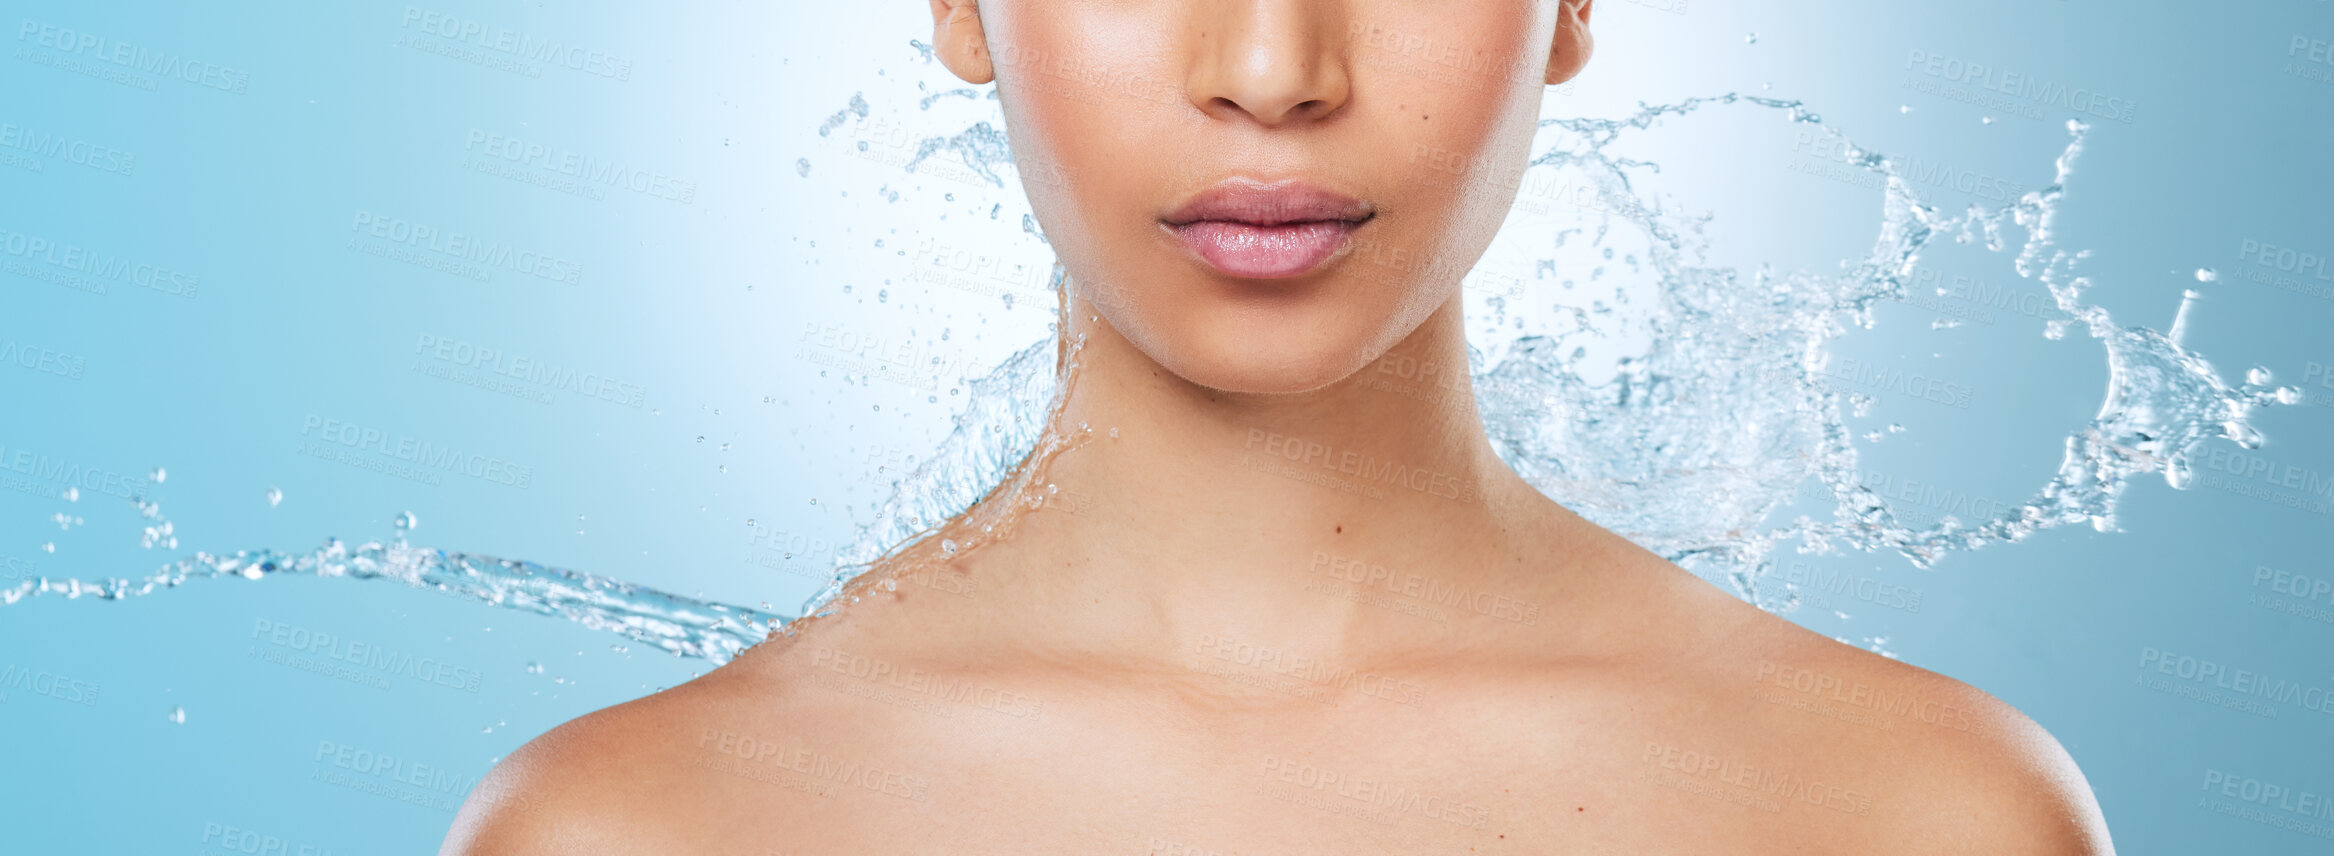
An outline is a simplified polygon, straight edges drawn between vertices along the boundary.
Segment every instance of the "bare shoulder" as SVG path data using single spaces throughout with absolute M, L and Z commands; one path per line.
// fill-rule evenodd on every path
M 2029 854 L 2036 856 L 2091 856 L 2113 852 L 2097 799 L 2072 758 L 2050 733 L 2012 706 L 1961 681 L 1828 639 L 1736 602 L 1745 616 L 1724 635 L 1723 652 L 1706 660 L 1724 667 L 1704 676 L 1725 698 L 1738 701 L 1752 746 L 1764 741 L 1801 765 L 1805 789 L 1794 795 L 1811 805 L 1835 809 L 1846 830 L 1860 831 L 1890 852 Z
M 770 760 L 780 746 L 805 742 L 805 731 L 817 729 L 814 717 L 789 717 L 783 687 L 772 687 L 752 669 L 724 667 L 690 683 L 579 717 L 542 734 L 503 760 L 480 782 L 458 814 L 441 849 L 441 856 L 503 854 L 759 853 L 733 821 L 717 825 L 712 819 L 745 817 L 780 826 L 797 821 L 816 788 L 769 787 L 776 777 L 751 763 Z

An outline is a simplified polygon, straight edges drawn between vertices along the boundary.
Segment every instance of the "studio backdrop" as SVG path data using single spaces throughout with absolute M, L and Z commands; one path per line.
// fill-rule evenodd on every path
M 799 615 L 838 575 L 970 503 L 1028 449 L 1054 382 L 1060 279 L 1024 188 L 1079 178 L 1011 152 L 994 86 L 966 86 L 934 60 L 924 1 L 533 5 L 482 2 L 247 4 L 29 1 L 9 4 L 0 69 L 0 721 L 6 853 L 430 853 L 494 762 L 559 722 L 690 680 Z M 1478 405 L 1504 460 L 1553 499 L 1805 628 L 1984 687 L 2052 731 L 2089 776 L 2122 853 L 2302 853 L 2334 850 L 2334 163 L 2334 4 L 2294 0 L 2215 7 L 2017 0 L 1949 4 L 1605 0 L 1596 7 L 1597 57 L 1580 78 L 1548 90 L 1530 167 L 1505 177 L 1431 150 L 1410 155 L 1420 181 L 1521 183 L 1503 231 L 1463 279 Z M 1922 728 L 1925 712 L 1764 674 L 1761 692 L 1856 728 Z M 1426 34 L 1354 28 L 1377 62 L 1460 84 L 1500 75 Z M 1003 53 L 997 59 L 1097 98 L 1146 98 L 1146 83 Z M 1389 391 L 1432 389 L 1459 369 L 1385 362 L 1364 370 Z M 1108 498 L 1060 495 L 1047 502 L 1071 514 Z

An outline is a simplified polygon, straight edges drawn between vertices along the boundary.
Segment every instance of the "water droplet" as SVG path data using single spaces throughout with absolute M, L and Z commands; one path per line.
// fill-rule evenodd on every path
M 183 706 L 174 706 L 168 714 L 166 719 L 175 724 L 183 724 L 186 720 L 186 714 Z
M 534 661 L 529 661 L 525 667 L 525 671 L 530 674 L 543 674 L 544 668 L 541 663 Z
M 897 591 L 898 585 L 896 579 L 885 579 L 883 585 L 886 592 Z
M 400 535 L 417 528 L 418 524 L 418 519 L 414 513 L 409 510 L 398 515 L 393 521 L 393 525 Z
M 1746 34 L 1746 44 L 1756 44 L 1758 40 L 1758 35 L 1754 32 Z
M 807 177 L 811 168 L 810 162 L 805 158 L 798 158 L 796 165 L 796 171 L 799 177 Z
M 266 497 L 268 503 L 271 508 L 278 506 L 283 498 L 283 494 L 280 488 L 272 487 L 267 490 Z
M 78 487 L 68 487 L 63 494 L 63 498 L 69 502 L 77 502 L 79 497 Z
M 629 653 L 629 647 L 621 644 L 611 644 L 610 649 L 613 653 L 623 654 Z
M 1900 114 L 1908 114 L 1913 111 L 1913 108 L 1908 105 L 1900 105 Z
M 2195 277 L 2198 282 L 2213 282 L 2217 281 L 2217 272 L 2211 268 L 2200 268 L 2195 271 Z
M 167 470 L 161 467 L 157 467 L 151 472 L 149 476 L 151 480 L 157 483 L 161 483 L 165 481 L 167 477 Z
M 951 539 L 943 539 L 941 546 L 942 550 L 945 555 L 953 555 L 958 552 L 959 548 L 956 542 Z
M 2247 379 L 2248 384 L 2255 386 L 2266 386 L 2270 384 L 2273 378 L 2271 370 L 2264 366 L 2258 366 L 2248 370 Z

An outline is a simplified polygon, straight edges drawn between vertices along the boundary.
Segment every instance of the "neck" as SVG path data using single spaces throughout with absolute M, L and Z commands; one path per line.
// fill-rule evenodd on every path
M 1385 625 L 1428 630 L 1413 617 L 1324 592 L 1353 590 L 1349 580 L 1372 572 L 1422 576 L 1438 585 L 1478 590 L 1548 552 L 1550 521 L 1578 521 L 1525 483 L 1497 459 L 1479 421 L 1468 371 L 1459 297 L 1454 296 L 1413 334 L 1354 375 L 1312 392 L 1236 395 L 1193 385 L 1160 367 L 1082 303 L 1074 306 L 1069 336 L 1085 335 L 1077 374 L 1050 426 L 1054 435 L 1083 437 L 1057 456 L 1040 455 L 957 525 L 998 523 L 1001 535 L 962 557 L 990 589 L 1013 591 L 1006 614 L 1025 626 L 1055 628 L 1092 648 L 1105 636 L 1143 650 L 1223 633 L 1246 634 L 1261 644 L 1287 644 L 1325 656 L 1352 656 L 1386 641 Z

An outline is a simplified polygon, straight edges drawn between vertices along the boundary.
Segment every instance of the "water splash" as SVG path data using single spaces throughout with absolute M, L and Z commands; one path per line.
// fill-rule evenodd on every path
M 2257 368 L 2232 387 L 2207 360 L 2180 345 L 2189 315 L 2185 299 L 2169 335 L 2122 324 L 2084 297 L 2095 283 L 2075 273 L 2088 254 L 2060 248 L 2054 227 L 2089 128 L 2073 121 L 2051 185 L 1996 210 L 1975 206 L 1951 216 L 1928 205 L 1886 157 L 1849 142 L 1801 103 L 1732 93 L 1643 108 L 1625 119 L 1547 119 L 1530 168 L 1569 172 L 1583 191 L 1572 203 L 1594 226 L 1551 230 L 1529 267 L 1540 279 L 1575 273 L 1556 257 L 1584 236 L 1603 256 L 1583 277 L 1598 281 L 1614 262 L 1645 278 L 1627 318 L 1609 304 L 1554 307 L 1570 331 L 1474 341 L 1469 360 L 1486 429 L 1506 462 L 1537 488 L 1588 518 L 1692 570 L 1728 581 L 1745 599 L 1779 612 L 1797 605 L 1791 587 L 1766 584 L 1773 552 L 1787 546 L 1805 553 L 1894 550 L 1925 568 L 1949 555 L 2075 523 L 2112 531 L 2119 498 L 2133 480 L 2158 472 L 2176 490 L 2189 486 L 2191 458 L 2213 438 L 2258 447 L 2253 410 L 2299 399 Z M 2025 231 L 2013 261 L 2018 275 L 2046 286 L 2056 307 L 2042 333 L 2059 339 L 2077 322 L 2102 346 L 2109 376 L 2097 416 L 2061 440 L 2060 468 L 2025 501 L 1987 519 L 1907 527 L 1886 499 L 1858 480 L 1858 447 L 1846 415 L 1869 403 L 1824 383 L 1830 345 L 1852 328 L 1870 328 L 1876 306 L 1905 298 L 1913 265 L 1941 240 L 2006 253 L 2011 228 Z M 1664 121 L 1718 109 L 1769 110 L 1839 141 L 1850 165 L 1883 179 L 1880 217 L 1868 252 L 1831 275 L 1714 266 L 1705 262 L 1707 215 L 1684 211 L 1636 182 L 1660 165 L 1620 155 L 1619 141 Z M 32 580 L 0 592 L 0 606 L 43 595 L 123 600 L 204 578 L 300 575 L 386 580 L 482 603 L 552 615 L 719 664 L 790 624 L 777 613 L 681 597 L 607 578 L 519 561 L 406 546 L 403 540 L 350 547 L 335 539 L 308 553 L 196 554 L 137 581 Z M 818 615 L 873 563 L 919 543 L 953 554 L 1008 533 L 1014 512 L 1044 505 L 1044 465 L 1092 435 L 1049 436 L 1044 429 L 1075 379 L 1077 343 L 1058 340 L 1067 318 L 1057 318 L 1052 337 L 1029 345 L 977 381 L 945 444 L 906 478 L 800 615 Z M 1013 155 L 992 122 L 924 139 L 910 165 L 947 153 L 1000 188 Z M 1606 379 L 1591 382 L 1586 343 L 1618 335 L 1621 327 L 1649 344 Z M 1767 522 L 1800 485 L 1813 480 L 1832 496 L 1831 518 Z M 860 93 L 818 128 L 821 137 L 872 109 Z M 985 519 L 957 519 L 983 498 L 1002 490 L 1016 499 Z M 1617 227 L 1645 235 L 1644 250 L 1616 259 L 1610 243 Z M 1057 265 L 1052 282 L 1057 299 L 1068 283 Z M 1500 322 L 1512 309 L 1502 301 L 1487 304 Z M 1025 214 L 1024 230 L 1041 246 L 1044 238 Z M 159 520 L 155 538 L 175 537 Z
M 2111 532 L 2120 496 L 2135 478 L 2158 472 L 2176 490 L 2187 487 L 2188 459 L 2213 437 L 2257 447 L 2252 410 L 2295 400 L 2294 390 L 2273 388 L 2261 369 L 2234 388 L 2175 335 L 2122 325 L 2084 296 L 2094 283 L 2074 272 L 2089 254 L 2060 248 L 2054 226 L 2089 127 L 2071 120 L 2052 184 L 2003 207 L 1946 215 L 1926 202 L 1888 157 L 1853 143 L 1800 102 L 1731 93 L 1642 108 L 1622 119 L 1548 119 L 1531 168 L 1570 172 L 1583 190 L 1573 205 L 1596 220 L 1592 241 L 1609 261 L 1615 224 L 1645 236 L 1644 258 L 1622 259 L 1649 279 L 1633 331 L 1650 345 L 1607 380 L 1590 382 L 1581 338 L 1611 337 L 1614 307 L 1556 307 L 1575 321 L 1573 334 L 1519 336 L 1469 347 L 1479 409 L 1503 460 L 1534 486 L 1571 509 L 1691 570 L 1728 581 L 1738 594 L 1769 610 L 1788 611 L 1798 602 L 1790 586 L 1764 586 L 1776 550 L 1787 545 L 1804 554 L 1891 550 L 1926 569 L 1951 553 L 2018 541 L 2044 529 L 2078 523 Z M 1906 526 L 1887 499 L 1859 480 L 1857 440 L 1847 421 L 1871 402 L 1825 383 L 1831 344 L 1852 328 L 1870 328 L 1877 306 L 1905 299 L 1915 263 L 1941 240 L 2004 252 L 2012 228 L 2025 231 L 2013 262 L 2017 274 L 2045 285 L 2057 310 L 2042 332 L 2055 339 L 2078 321 L 2103 347 L 2109 378 L 2099 411 L 2089 424 L 2065 437 L 2057 475 L 1999 515 L 1967 522 L 1948 515 L 1925 527 Z M 1716 109 L 1767 110 L 1839 142 L 1847 163 L 1881 179 L 1881 215 L 1868 252 L 1831 275 L 1711 266 L 1704 261 L 1710 215 L 1683 211 L 1632 178 L 1661 168 L 1620 154 L 1618 141 L 1665 121 Z M 830 585 L 804 607 L 815 611 L 888 549 L 927 535 L 1008 477 L 1043 439 L 1044 415 L 1024 403 L 1060 391 L 1038 359 L 1043 341 L 973 384 L 975 396 L 938 454 L 904 480 Z M 1012 160 L 984 121 L 965 134 L 928 140 L 919 155 L 946 148 L 982 174 Z M 1811 479 L 1829 492 L 1834 504 L 1829 520 L 1803 516 L 1777 526 L 1765 522 Z M 1562 268 L 1554 256 L 1579 229 L 1555 230 L 1532 269 L 1547 274 Z M 1487 303 L 1504 321 L 1507 304 Z
M 911 173 L 927 159 L 940 152 L 953 152 L 973 171 L 999 188 L 1005 187 L 1004 181 L 996 172 L 998 166 L 1013 163 L 1005 133 L 984 121 L 947 138 L 928 138 L 921 141 L 915 154 L 904 168 Z M 938 96 L 923 101 L 924 108 L 929 109 L 932 100 Z
M 971 398 L 939 452 L 895 485 L 892 501 L 845 552 L 829 584 L 805 602 L 800 615 L 813 618 L 846 594 L 850 584 L 886 558 L 902 556 L 912 547 L 938 539 L 941 560 L 1011 536 L 1020 515 L 1043 507 L 1053 494 L 1045 476 L 1052 460 L 1094 439 L 1090 426 L 1082 425 L 1066 434 L 1046 431 L 1058 416 L 1075 381 L 1084 338 L 1063 342 L 1056 337 L 1027 347 L 984 378 L 970 382 Z M 985 505 L 981 514 L 964 515 L 981 500 L 995 494 L 1010 494 L 1014 501 Z M 1056 264 L 1050 282 L 1057 296 L 1068 287 L 1066 271 Z M 1053 332 L 1068 329 L 1067 306 L 1060 306 Z M 1035 400 L 1051 402 L 1046 408 L 1030 407 Z
M 531 563 L 406 545 L 402 540 L 351 545 L 332 538 L 314 550 L 298 553 L 259 550 L 220 555 L 198 552 L 142 578 L 94 581 L 43 578 L 27 580 L 0 591 L 0 607 L 38 596 L 122 600 L 149 595 L 194 581 L 237 579 L 257 581 L 286 576 L 379 580 L 465 600 L 568 619 L 593 629 L 611 631 L 676 654 L 722 663 L 761 640 L 784 619 L 773 613 L 679 596 L 613 579 Z
M 833 130 L 848 121 L 853 115 L 863 120 L 869 116 L 869 106 L 861 94 L 855 93 L 845 108 L 832 115 L 819 126 L 818 132 L 821 137 L 829 136 Z

